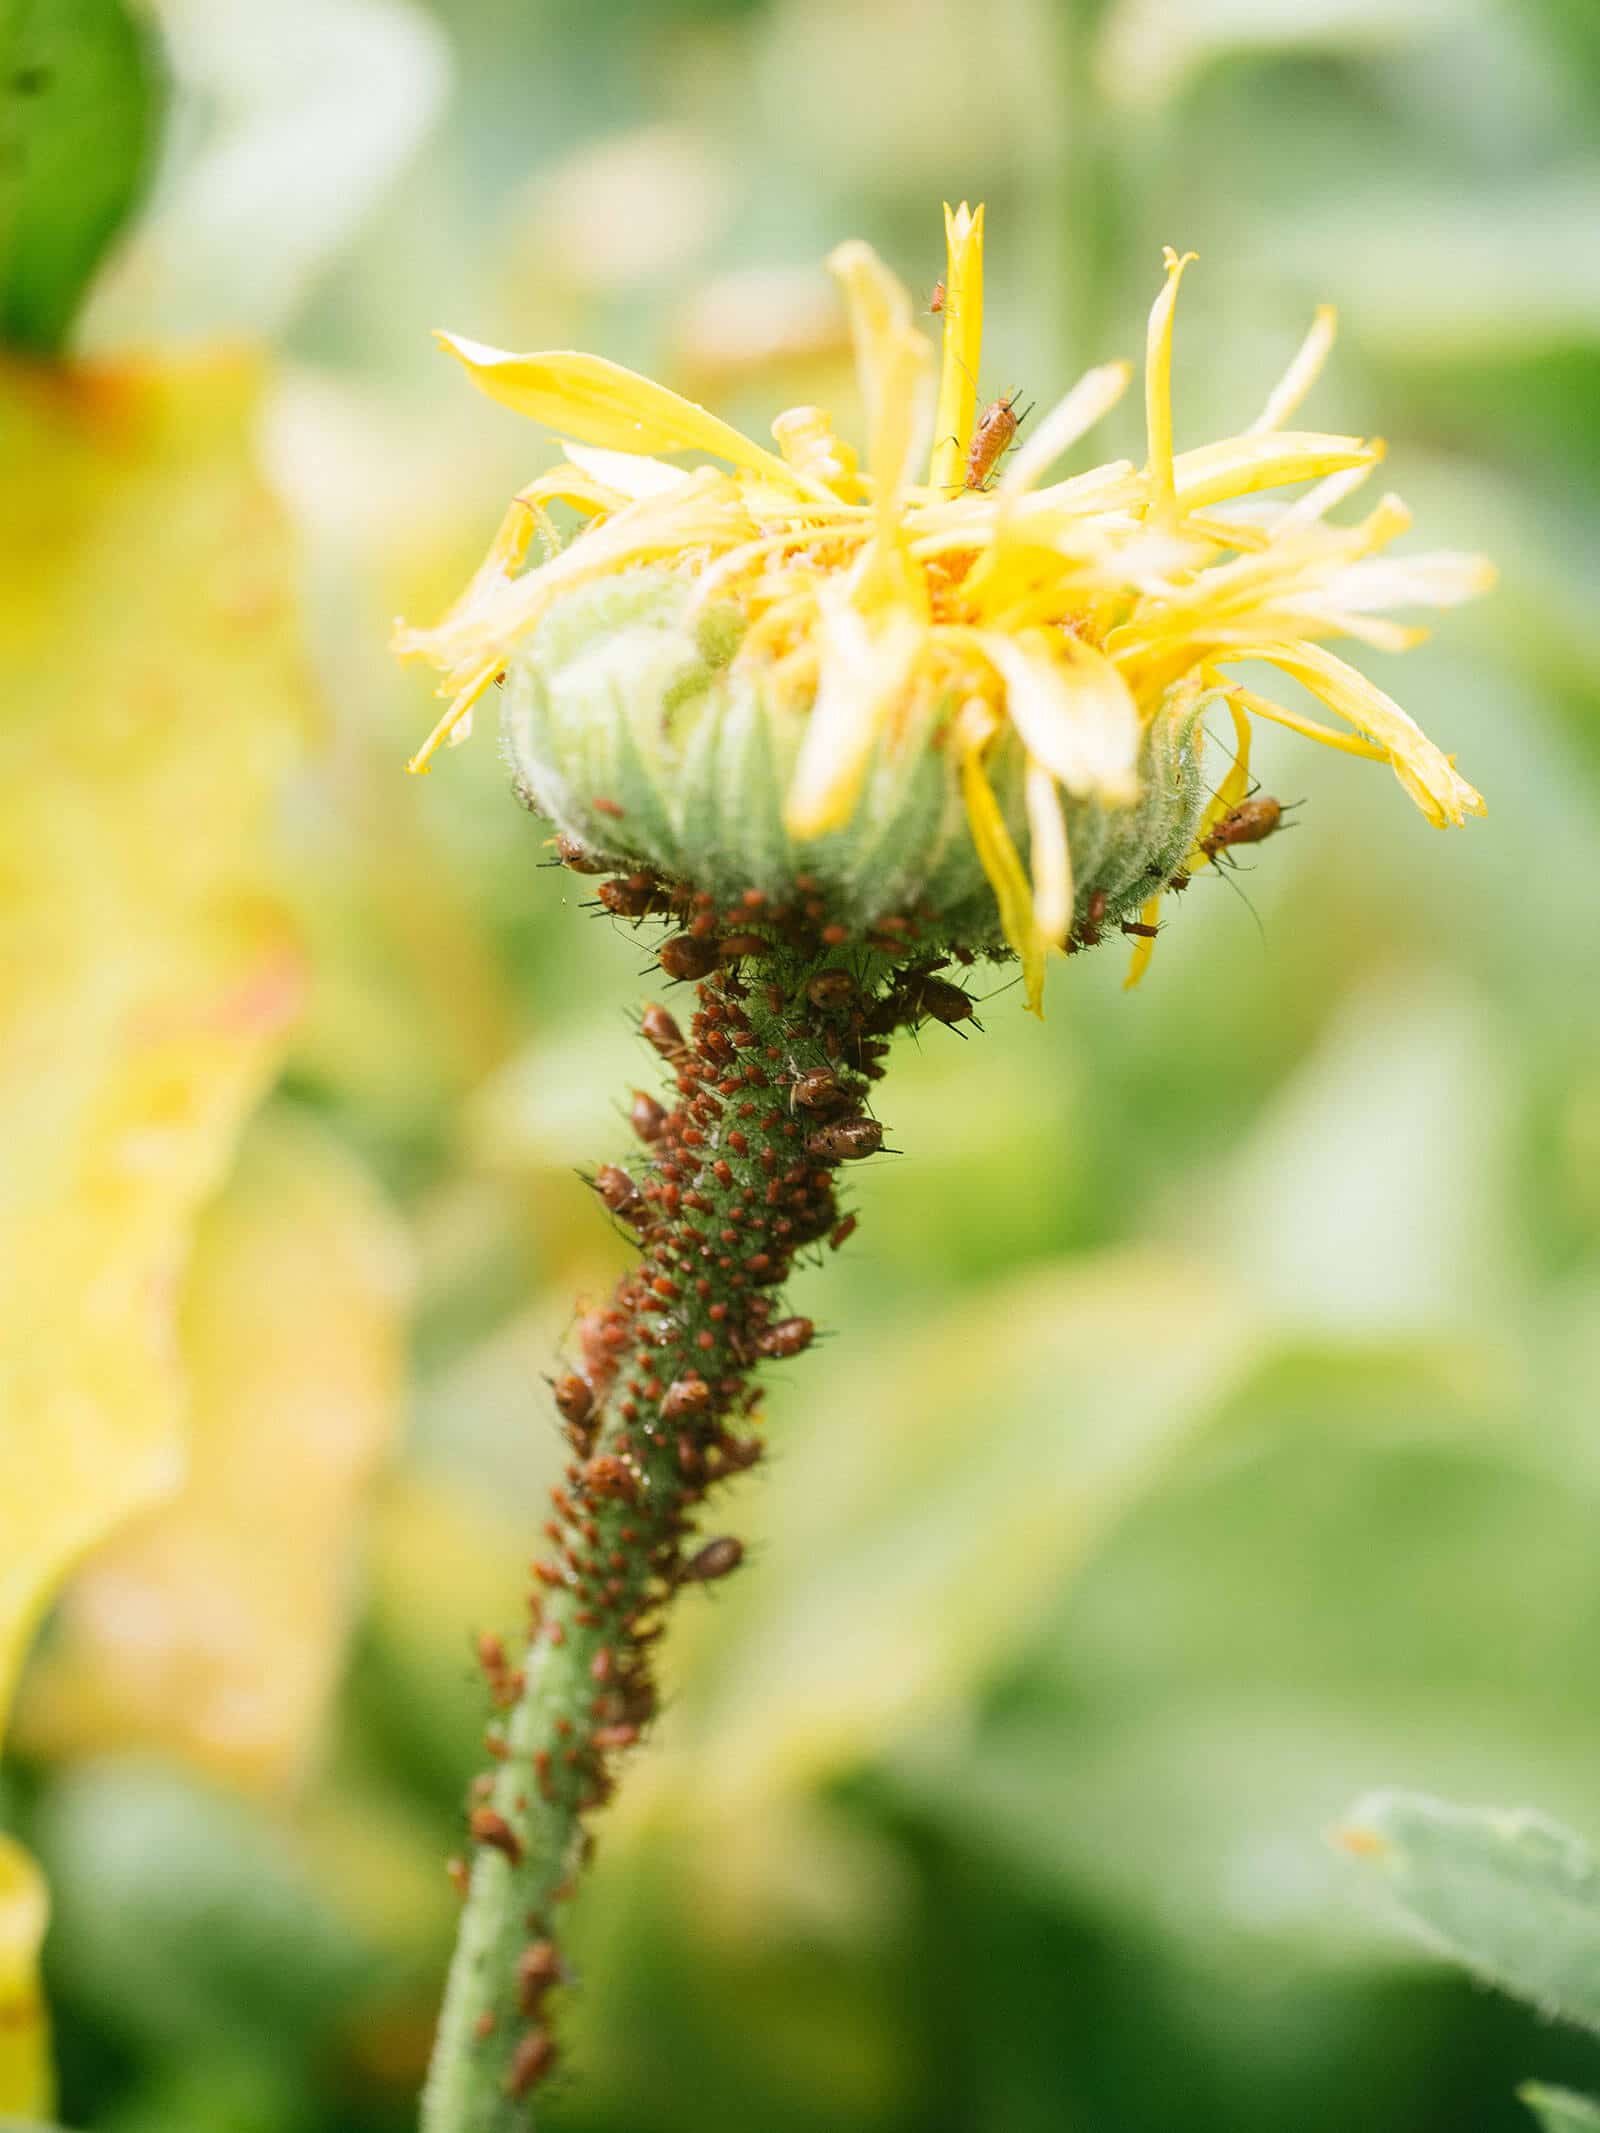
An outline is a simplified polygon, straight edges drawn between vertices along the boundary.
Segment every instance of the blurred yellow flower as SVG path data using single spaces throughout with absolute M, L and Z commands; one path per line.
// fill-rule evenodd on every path
M 519 493 L 473 583 L 436 628 L 399 630 L 396 649 L 441 667 L 450 706 L 411 765 L 422 771 L 442 741 L 464 737 L 473 707 L 563 595 L 594 582 L 662 565 L 691 579 L 696 609 L 731 601 L 744 622 L 733 663 L 807 720 L 782 811 L 791 839 L 817 838 L 851 819 L 876 748 L 928 731 L 956 756 L 972 839 L 1036 1004 L 1047 948 L 1063 946 L 1074 922 L 1074 870 L 1063 800 L 1126 812 L 1140 796 L 1141 737 L 1175 703 L 1227 702 L 1242 731 L 1255 716 L 1389 764 L 1430 822 L 1457 826 L 1484 803 L 1398 705 L 1322 642 L 1341 635 L 1390 650 L 1416 642 L 1419 632 L 1378 618 L 1389 607 L 1452 605 L 1485 590 L 1493 575 L 1482 558 L 1455 553 L 1377 560 L 1410 519 L 1392 496 L 1350 527 L 1329 524 L 1328 511 L 1367 479 L 1384 454 L 1380 442 L 1287 428 L 1325 361 L 1334 321 L 1325 309 L 1257 419 L 1233 437 L 1179 454 L 1173 445 L 1170 380 L 1178 287 L 1194 255 L 1166 254 L 1166 280 L 1150 314 L 1145 369 L 1146 456 L 1047 481 L 1060 460 L 1119 399 L 1132 374 L 1123 362 L 1091 369 L 1011 448 L 1020 414 L 1008 399 L 980 412 L 984 213 L 946 211 L 947 257 L 940 377 L 906 291 L 864 243 L 843 244 L 830 262 L 849 303 L 867 431 L 861 460 L 819 408 L 790 409 L 772 424 L 778 457 L 671 391 L 596 356 L 562 352 L 515 356 L 448 334 L 440 338 L 487 394 L 543 423 L 563 440 L 564 462 Z M 1230 670 L 1249 661 L 1277 668 L 1350 728 L 1345 732 L 1242 687 Z M 1026 872 L 991 776 L 1001 741 L 1014 737 L 1025 757 Z M 545 511 L 558 501 L 590 522 L 562 547 Z M 687 472 L 654 455 L 693 451 L 727 463 Z M 1262 493 L 1309 483 L 1293 502 L 1267 501 Z
M 182 1295 L 177 1337 L 187 1399 L 187 1473 L 176 1496 L 130 1522 L 96 1550 L 66 1589 L 46 1660 L 30 1678 L 17 1728 L 30 1752 L 56 1759 L 141 1746 L 179 1752 L 213 1776 L 249 1789 L 283 1790 L 304 1776 L 336 1677 L 353 1599 L 351 1544 L 375 1469 L 402 1409 L 403 1324 L 410 1269 L 399 1227 L 360 1165 L 331 1134 L 291 1114 L 270 1114 L 251 1128 L 228 1186 L 199 1222 Z
M 196 1214 L 227 1172 L 241 1126 L 273 1075 L 304 984 L 299 954 L 273 893 L 270 842 L 274 797 L 307 729 L 308 698 L 297 635 L 286 529 L 252 462 L 260 366 L 241 357 L 212 355 L 73 370 L 0 362 L 0 456 L 7 468 L 6 510 L 0 516 L 0 647 L 9 687 L 0 743 L 0 1229 L 0 1728 L 30 1636 L 67 1570 L 130 1511 L 167 1495 L 183 1478 L 185 1390 L 176 1344 L 178 1302 Z M 0 1852 L 0 2110 L 46 2110 L 42 2027 L 31 2012 L 30 1945 L 42 1930 L 45 1901 L 26 1861 Z

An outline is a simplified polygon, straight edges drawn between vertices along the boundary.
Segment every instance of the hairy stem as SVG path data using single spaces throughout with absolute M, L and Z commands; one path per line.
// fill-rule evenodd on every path
M 534 1565 L 532 1625 L 523 1666 L 513 1669 L 497 1639 L 485 1637 L 479 1651 L 504 1724 L 487 1738 L 495 1768 L 477 1782 L 468 1825 L 476 1851 L 423 2108 L 423 2133 L 525 2133 L 530 2094 L 557 2056 L 550 2016 L 565 1981 L 557 1919 L 588 1853 L 586 1818 L 610 1796 L 615 1758 L 647 1727 L 656 1705 L 650 1660 L 666 1606 L 680 1586 L 727 1575 L 743 1557 L 738 1539 L 695 1524 L 708 1493 L 762 1456 L 752 1368 L 799 1352 L 812 1338 L 809 1320 L 783 1316 L 775 1297 L 798 1252 L 844 1239 L 836 1186 L 839 1166 L 877 1152 L 882 1130 L 864 1107 L 891 1029 L 931 1014 L 950 1022 L 970 1016 L 966 994 L 932 973 L 935 960 L 892 932 L 846 951 L 803 912 L 765 911 L 757 898 L 724 918 L 678 891 L 672 903 L 691 926 L 661 948 L 662 969 L 697 990 L 686 1028 L 661 1006 L 646 1008 L 641 1029 L 672 1074 L 667 1104 L 636 1093 L 633 1119 L 644 1149 L 627 1171 L 609 1164 L 595 1173 L 596 1192 L 639 1240 L 640 1260 L 582 1326 L 583 1366 L 554 1387 L 573 1457 L 552 1496 L 548 1555 Z M 668 899 L 645 876 L 607 885 L 609 909 L 630 895 L 657 910 Z

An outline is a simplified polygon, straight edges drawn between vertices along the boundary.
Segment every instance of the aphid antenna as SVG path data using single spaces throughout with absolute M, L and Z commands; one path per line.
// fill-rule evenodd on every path
M 1250 914 L 1263 943 L 1265 942 L 1265 930 L 1259 915 L 1248 896 L 1231 876 L 1239 870 L 1236 860 L 1231 865 L 1227 873 L 1218 868 L 1213 859 L 1213 869 L 1222 880 L 1238 895 Z

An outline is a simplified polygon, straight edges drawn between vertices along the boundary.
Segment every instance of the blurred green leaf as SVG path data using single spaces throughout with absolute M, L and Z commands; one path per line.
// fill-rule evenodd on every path
M 51 355 L 60 351 L 101 257 L 135 205 L 150 167 L 159 124 L 162 85 L 152 39 L 121 0 L 0 0 L 0 340 Z
M 322 1896 L 281 1828 L 237 1799 L 148 1763 L 110 1759 L 80 1767 L 52 1792 L 36 1839 L 54 1894 L 54 1920 L 48 1953 L 52 1990 L 68 1992 L 113 2033 L 176 2054 L 213 2052 L 219 2041 L 268 2043 L 277 2052 L 307 2050 L 339 2018 L 370 1971 L 370 1958 Z
M 1600 2105 L 1577 2093 L 1536 2083 L 1529 2083 L 1519 2090 L 1519 2097 L 1539 2121 L 1544 2133 L 1600 2133 Z
M 1600 2031 L 1600 1867 L 1584 1841 L 1536 1812 L 1464 1809 L 1420 1795 L 1388 1791 L 1369 1795 L 1354 1806 L 1337 1838 L 1347 1849 L 1383 1868 L 1403 1918 L 1423 1939 L 1470 1970 L 1550 2014 Z

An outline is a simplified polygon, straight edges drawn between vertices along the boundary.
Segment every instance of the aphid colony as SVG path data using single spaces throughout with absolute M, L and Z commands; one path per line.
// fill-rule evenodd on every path
M 692 991 L 690 1011 L 654 1001 L 641 1012 L 640 1034 L 671 1080 L 660 1096 L 636 1090 L 630 1111 L 637 1156 L 599 1166 L 590 1180 L 604 1211 L 635 1242 L 638 1256 L 608 1300 L 580 1321 L 577 1359 L 551 1386 L 569 1454 L 535 1563 L 526 1672 L 536 1695 L 542 1652 L 562 1652 L 561 1676 L 587 1685 L 554 1719 L 559 1748 L 519 1752 L 498 1717 L 485 1737 L 494 1768 L 476 1781 L 466 1828 L 485 1870 L 515 1875 L 520 1952 L 509 1949 L 495 2006 L 475 2032 L 509 2096 L 521 2099 L 557 2062 L 545 1997 L 565 1980 L 553 1918 L 572 1864 L 551 1870 L 567 1833 L 611 1794 L 613 1756 L 636 1742 L 657 1708 L 651 1661 L 666 1604 L 683 1587 L 716 1588 L 745 1558 L 737 1536 L 695 1533 L 707 1493 L 763 1457 L 754 1367 L 801 1357 L 816 1337 L 811 1319 L 781 1312 L 776 1297 L 799 1252 L 842 1243 L 856 1222 L 837 1202 L 838 1173 L 881 1150 L 884 1130 L 866 1103 L 893 1030 L 930 1021 L 954 1027 L 975 1017 L 972 997 L 938 969 L 947 959 L 919 949 L 915 919 L 886 917 L 852 959 L 809 882 L 787 908 L 751 891 L 731 909 L 647 875 L 608 873 L 598 886 L 601 908 L 636 924 L 660 915 L 675 925 L 655 957 L 665 979 Z M 497 1636 L 485 1635 L 477 1653 L 497 1714 L 512 1709 L 525 1684 Z M 557 845 L 576 872 L 593 871 L 586 852 Z

